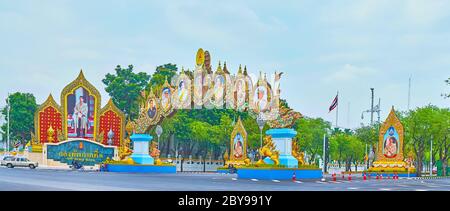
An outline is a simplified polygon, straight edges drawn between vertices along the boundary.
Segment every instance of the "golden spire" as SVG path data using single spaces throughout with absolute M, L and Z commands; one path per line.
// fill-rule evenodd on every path
M 238 74 L 242 74 L 242 69 L 241 64 L 239 65 Z
M 227 70 L 226 61 L 224 63 L 223 72 L 227 74 L 229 74 L 229 71 Z
M 246 64 L 244 67 L 244 75 L 247 76 L 248 74 Z
M 216 73 L 223 73 L 222 66 L 221 68 L 221 63 L 220 60 L 217 68 Z
M 86 79 L 85 78 L 85 77 L 82 69 L 81 68 L 78 76 L 77 79 L 80 80 Z

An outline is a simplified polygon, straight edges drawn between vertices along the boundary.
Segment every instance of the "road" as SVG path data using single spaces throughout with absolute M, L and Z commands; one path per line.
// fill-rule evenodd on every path
M 303 180 L 299 182 L 287 181 L 266 181 L 242 179 L 237 179 L 235 175 L 211 173 L 188 173 L 166 174 L 144 174 L 100 172 L 86 172 L 65 170 L 17 168 L 9 169 L 1 166 L 0 171 L 0 190 L 21 191 L 34 191 L 38 190 L 51 191 L 69 191 L 73 190 L 78 191 L 139 191 L 143 190 L 166 191 L 280 191 L 380 191 L 434 191 L 439 190 L 450 191 L 450 178 L 425 180 L 408 179 L 392 180 L 383 179 L 382 181 L 376 180 L 364 181 L 360 178 L 356 178 L 351 181 L 345 181 L 340 179 L 336 182 L 329 181 L 323 182 L 319 180 Z

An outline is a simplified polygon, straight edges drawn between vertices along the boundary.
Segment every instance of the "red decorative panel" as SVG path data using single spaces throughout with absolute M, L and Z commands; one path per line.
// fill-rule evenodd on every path
M 57 131 L 59 130 L 62 131 L 62 115 L 57 109 L 52 106 L 48 106 L 41 111 L 39 111 L 38 122 L 39 120 L 39 131 L 40 135 L 39 139 L 41 143 L 45 143 L 48 142 L 47 131 L 50 127 L 51 125 L 54 131 L 54 142 L 61 141 L 57 139 L 58 135 Z
M 105 112 L 100 116 L 100 133 L 103 132 L 103 139 L 102 143 L 106 145 L 107 145 L 108 136 L 107 134 L 111 128 L 114 134 L 113 143 L 114 146 L 118 146 L 120 145 L 120 141 L 122 126 L 122 121 L 119 115 L 117 115 L 114 111 L 110 110 L 109 110 Z

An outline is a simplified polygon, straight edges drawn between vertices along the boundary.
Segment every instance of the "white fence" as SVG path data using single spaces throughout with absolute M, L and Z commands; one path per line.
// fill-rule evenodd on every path
M 185 159 L 182 164 L 180 159 L 176 160 L 172 159 L 163 159 L 164 162 L 168 162 L 174 164 L 176 164 L 177 170 L 177 171 L 190 172 L 214 172 L 218 169 L 216 168 L 223 167 L 225 163 L 221 160 L 205 160 L 205 161 L 197 159 Z

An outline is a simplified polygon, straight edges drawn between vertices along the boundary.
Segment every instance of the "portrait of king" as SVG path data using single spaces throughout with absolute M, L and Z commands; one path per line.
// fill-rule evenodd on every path
M 399 137 L 398 133 L 395 129 L 395 128 L 391 126 L 385 134 L 384 136 L 383 147 L 383 155 L 387 158 L 393 158 L 397 156 L 399 147 Z
M 72 93 L 68 94 L 67 99 L 66 110 L 68 115 L 67 118 L 67 132 L 68 138 L 85 138 L 92 139 L 94 136 L 94 131 L 95 123 L 94 125 L 95 117 L 95 97 L 91 95 L 88 90 L 83 87 L 79 87 L 74 89 Z

